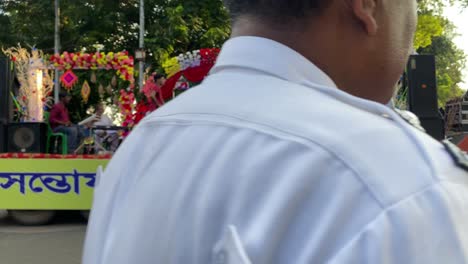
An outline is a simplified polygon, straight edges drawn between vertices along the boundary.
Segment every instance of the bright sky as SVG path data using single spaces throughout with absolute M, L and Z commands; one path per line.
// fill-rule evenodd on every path
M 446 8 L 444 13 L 446 17 L 452 21 L 457 27 L 457 31 L 460 35 L 454 40 L 458 47 L 465 51 L 468 56 L 468 8 L 463 9 L 459 5 L 455 5 Z M 468 89 L 468 64 L 464 72 L 464 83 L 460 86 L 464 89 Z

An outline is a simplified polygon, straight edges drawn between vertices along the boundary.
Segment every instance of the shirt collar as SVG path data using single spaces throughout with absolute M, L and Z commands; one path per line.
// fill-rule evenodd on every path
M 237 37 L 231 39 L 224 44 L 223 48 L 211 73 L 216 74 L 224 69 L 233 67 L 242 68 L 248 68 L 256 70 L 296 83 L 301 83 L 305 81 L 314 83 L 323 86 L 336 88 L 335 84 L 330 77 L 310 61 L 300 54 L 292 49 L 278 42 L 269 39 L 258 37 Z

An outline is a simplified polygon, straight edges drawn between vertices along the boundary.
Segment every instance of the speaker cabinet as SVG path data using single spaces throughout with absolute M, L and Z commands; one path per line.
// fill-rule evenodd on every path
M 8 140 L 8 146 L 7 151 L 13 153 L 46 153 L 46 137 L 47 127 L 45 123 L 10 123 L 7 130 Z
M 421 118 L 433 118 L 438 117 L 438 101 L 436 79 L 435 57 L 432 55 L 412 55 L 409 60 L 407 69 L 408 87 L 409 88 L 408 97 L 409 110 Z
M 428 134 L 438 141 L 444 140 L 445 138 L 445 123 L 443 119 L 435 117 L 436 118 L 420 118 L 420 120 L 421 124 Z
M 0 123 L 7 124 L 10 120 L 10 89 L 13 79 L 13 75 L 11 69 L 11 63 L 9 59 L 5 57 L 0 57 Z
M 0 124 L 0 153 L 5 153 L 7 152 L 6 141 L 6 136 L 7 132 L 6 130 L 7 126 L 1 123 Z

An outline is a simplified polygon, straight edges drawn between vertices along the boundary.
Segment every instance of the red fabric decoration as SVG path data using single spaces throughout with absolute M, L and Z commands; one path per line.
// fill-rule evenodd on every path
M 182 75 L 190 82 L 194 83 L 198 83 L 202 82 L 209 72 L 214 65 L 221 49 L 214 48 L 212 49 L 200 49 L 200 53 L 201 59 L 199 66 L 195 67 L 188 68 L 174 75 L 166 81 L 165 85 L 161 88 L 162 92 L 162 96 L 165 101 L 172 99 L 175 86 Z
M 194 83 L 202 82 L 216 62 L 220 49 L 201 49 L 200 54 L 201 58 L 200 65 L 196 67 L 191 67 L 177 73 L 169 78 L 162 87 L 157 87 L 152 76 L 147 82 L 143 91 L 148 99 L 152 91 L 157 91 L 156 95 L 157 105 L 153 103 L 149 103 L 143 100 L 138 103 L 136 107 L 136 114 L 132 115 L 133 120 L 130 120 L 128 115 L 123 125 L 125 126 L 138 124 L 148 113 L 153 111 L 164 104 L 166 101 L 171 100 L 174 96 L 174 90 L 177 83 L 183 75 L 187 81 Z
M 202 59 L 201 60 L 201 65 L 211 65 L 211 68 L 215 63 L 217 58 L 220 52 L 220 49 L 216 48 L 212 48 L 214 49 L 200 49 L 200 55 Z
M 161 94 L 164 101 L 165 101 L 169 100 L 173 98 L 173 92 L 177 82 L 181 77 L 183 73 L 184 72 L 179 72 L 170 78 L 166 80 L 165 84 L 161 87 Z
M 134 125 L 136 125 L 149 113 L 157 109 L 157 106 L 154 104 L 147 103 L 146 100 L 143 100 L 139 102 L 136 107 L 136 114 L 135 112 L 133 123 L 134 121 Z
M 213 66 L 214 65 L 207 64 L 203 64 L 201 65 L 193 68 L 189 68 L 182 72 L 184 77 L 190 82 L 198 83 L 203 81 L 205 77 L 206 77 Z

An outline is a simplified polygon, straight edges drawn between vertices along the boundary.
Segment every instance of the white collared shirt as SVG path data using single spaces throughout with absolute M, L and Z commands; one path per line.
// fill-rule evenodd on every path
M 298 53 L 274 41 L 253 37 L 239 37 L 226 43 L 210 76 L 199 86 L 186 92 L 145 119 L 122 145 L 108 166 L 97 188 L 85 246 L 84 264 L 239 264 L 382 263 L 415 264 L 468 263 L 468 173 L 457 167 L 442 145 L 408 124 L 387 106 L 352 96 L 338 89 L 327 75 Z
M 100 119 L 92 125 L 95 127 L 104 126 L 113 126 L 113 122 L 111 118 L 106 114 L 102 114 Z M 115 134 L 118 132 L 116 131 L 106 131 L 106 134 Z M 104 131 L 100 130 L 96 130 L 95 132 L 99 134 L 99 133 Z

